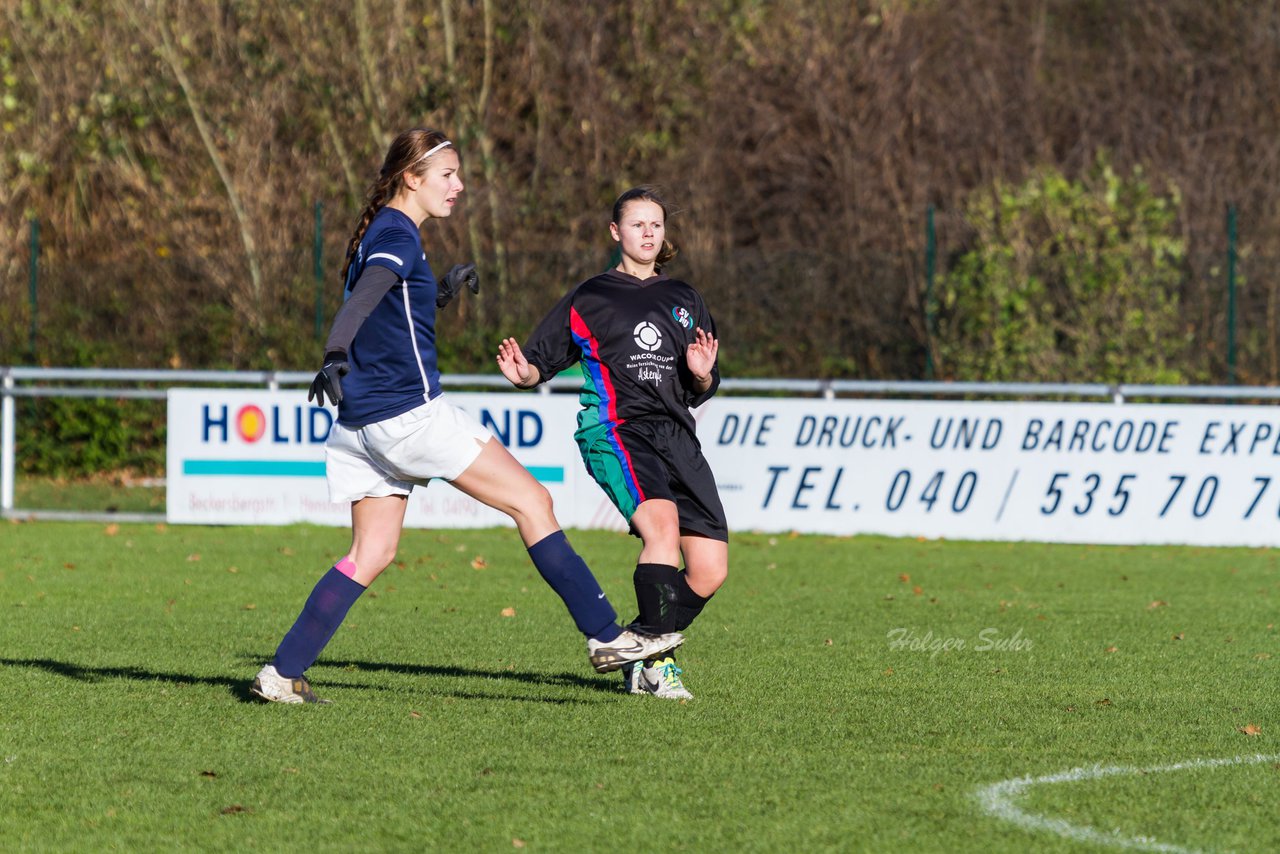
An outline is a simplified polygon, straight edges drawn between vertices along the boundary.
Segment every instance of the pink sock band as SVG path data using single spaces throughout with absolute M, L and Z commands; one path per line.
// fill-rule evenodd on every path
M 349 557 L 345 557 L 337 563 L 334 568 L 341 573 L 353 580 L 357 569 L 356 564 Z

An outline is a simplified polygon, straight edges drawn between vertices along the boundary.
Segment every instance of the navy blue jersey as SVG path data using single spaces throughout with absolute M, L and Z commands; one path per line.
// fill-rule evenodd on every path
M 718 366 L 713 369 L 711 386 L 704 392 L 695 392 L 685 357 L 688 346 L 695 341 L 696 327 L 715 336 L 715 322 L 698 292 L 690 284 L 661 275 L 642 280 L 612 269 L 580 284 L 556 305 L 534 331 L 522 349 L 529 363 L 538 369 L 542 382 L 578 362 L 583 375 L 579 432 L 602 426 L 609 430 L 631 419 L 655 417 L 672 419 L 693 435 L 695 423 L 689 410 L 710 398 L 719 386 Z
M 348 353 L 350 373 L 342 379 L 343 399 L 339 406 L 338 422 L 353 429 L 400 415 L 441 394 L 435 340 L 437 283 L 423 251 L 419 229 L 409 217 L 394 208 L 384 207 L 375 215 L 357 249 L 344 287 L 344 300 L 349 297 L 364 270 L 371 265 L 385 266 L 397 275 L 400 281 L 387 292 L 355 334 Z

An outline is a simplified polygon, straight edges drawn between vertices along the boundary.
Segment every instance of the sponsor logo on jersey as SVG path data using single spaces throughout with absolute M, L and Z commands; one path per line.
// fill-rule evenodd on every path
M 672 308 L 672 314 L 674 318 L 683 328 L 687 329 L 691 327 L 693 323 L 692 318 L 688 310 L 683 307 L 677 306 Z
M 640 321 L 633 330 L 634 341 L 640 348 L 648 352 L 656 351 L 661 347 L 662 337 L 657 327 L 648 321 Z

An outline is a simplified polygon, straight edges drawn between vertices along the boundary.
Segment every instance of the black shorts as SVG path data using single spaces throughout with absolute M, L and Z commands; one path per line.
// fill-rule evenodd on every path
M 589 472 L 628 521 L 642 502 L 649 499 L 666 499 L 676 503 L 681 530 L 728 542 L 728 530 L 714 475 L 695 437 L 674 421 L 663 419 L 640 419 L 625 422 L 616 428 L 600 427 L 578 435 L 580 451 Z

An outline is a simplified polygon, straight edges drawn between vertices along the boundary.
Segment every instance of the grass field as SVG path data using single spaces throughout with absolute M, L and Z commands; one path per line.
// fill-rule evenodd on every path
M 62 479 L 22 474 L 16 478 L 14 490 L 15 507 L 35 511 L 48 510 L 64 512 L 109 513 L 165 513 L 165 487 L 152 480 L 112 475 L 107 475 L 94 478 Z
M 692 629 L 681 662 L 695 699 L 685 704 L 622 694 L 619 677 L 593 674 L 567 614 L 534 573 L 513 531 L 405 532 L 399 558 L 356 607 L 310 676 L 331 707 L 279 707 L 252 702 L 246 686 L 293 619 L 315 580 L 346 548 L 345 531 L 315 527 L 229 528 L 2 521 L 0 532 L 0 830 L 5 851 L 230 850 L 1082 851 L 1117 846 L 1171 850 L 1275 850 L 1280 848 L 1280 756 L 1277 690 L 1280 565 L 1268 550 L 1093 547 L 750 535 L 733 537 L 731 580 Z M 621 534 L 573 531 L 573 539 L 627 618 L 635 543 Z

